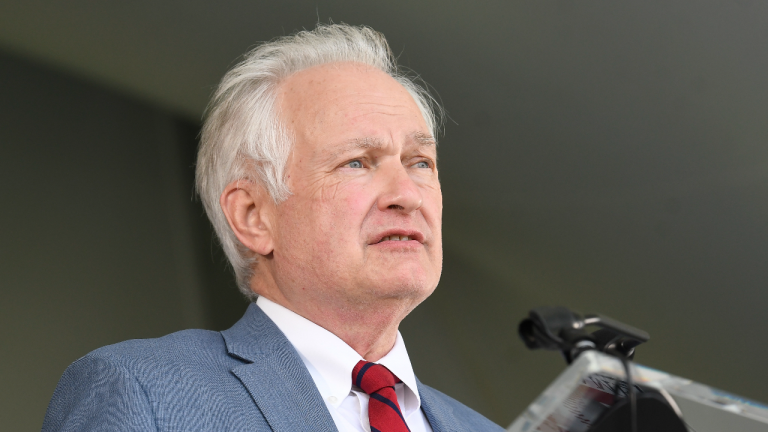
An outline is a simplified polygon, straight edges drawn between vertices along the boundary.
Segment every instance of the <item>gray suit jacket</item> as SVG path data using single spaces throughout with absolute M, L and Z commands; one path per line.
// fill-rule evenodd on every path
M 132 340 L 97 349 L 75 362 L 65 371 L 50 402 L 43 426 L 43 431 L 270 431 L 278 432 L 337 431 L 336 427 L 308 371 L 294 348 L 278 328 L 256 305 L 252 303 L 242 319 L 226 331 L 185 330 L 158 339 Z M 418 382 L 423 411 L 435 432 L 462 431 L 503 431 L 500 427 L 453 399 Z

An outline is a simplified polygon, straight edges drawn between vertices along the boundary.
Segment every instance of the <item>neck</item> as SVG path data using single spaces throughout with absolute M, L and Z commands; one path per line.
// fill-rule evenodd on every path
M 288 297 L 272 283 L 260 283 L 254 279 L 251 286 L 256 293 L 292 311 L 331 332 L 345 342 L 367 361 L 376 362 L 390 352 L 396 341 L 398 328 L 401 321 L 415 306 L 408 300 L 392 298 L 375 300 L 355 301 L 348 299 L 334 299 L 328 296 L 320 296 L 309 299 L 304 296 Z

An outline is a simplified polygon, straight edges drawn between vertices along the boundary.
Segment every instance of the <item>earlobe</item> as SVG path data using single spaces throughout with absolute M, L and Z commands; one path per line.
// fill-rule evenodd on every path
M 239 180 L 228 184 L 220 197 L 220 204 L 231 228 L 236 236 L 244 246 L 256 253 L 264 256 L 272 253 L 274 246 L 272 228 L 272 224 L 274 212 L 274 203 L 269 194 L 259 185 L 246 180 Z

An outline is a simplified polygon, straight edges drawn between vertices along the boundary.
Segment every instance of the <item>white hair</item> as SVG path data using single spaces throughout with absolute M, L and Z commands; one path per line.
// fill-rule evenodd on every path
M 291 195 L 283 175 L 292 146 L 292 133 L 282 125 L 275 105 L 277 89 L 281 82 L 294 73 L 319 65 L 337 62 L 353 62 L 365 64 L 387 73 L 404 87 L 414 99 L 435 139 L 443 114 L 442 109 L 423 87 L 417 84 L 413 78 L 400 70 L 384 36 L 368 27 L 341 24 L 319 25 L 313 30 L 303 31 L 267 42 L 245 54 L 244 59 L 224 76 L 207 107 L 201 134 L 196 170 L 196 186 L 209 219 L 234 270 L 238 287 L 247 298 L 254 301 L 257 295 L 250 290 L 250 282 L 256 263 L 256 254 L 246 248 L 237 238 L 229 225 L 220 205 L 220 196 L 228 184 L 241 179 L 262 184 L 277 205 Z

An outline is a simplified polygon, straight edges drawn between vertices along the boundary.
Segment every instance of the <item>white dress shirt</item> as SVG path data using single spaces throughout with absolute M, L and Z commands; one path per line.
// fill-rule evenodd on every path
M 265 298 L 260 296 L 256 303 L 285 335 L 295 348 L 309 371 L 334 421 L 339 432 L 370 432 L 368 413 L 369 396 L 363 392 L 352 388 L 352 369 L 363 358 L 353 349 L 334 334 L 293 312 Z M 433 432 L 421 408 L 421 403 L 414 374 L 401 334 L 398 332 L 395 344 L 391 351 L 377 362 L 385 366 L 403 382 L 395 385 L 397 397 L 402 413 L 411 432 Z

